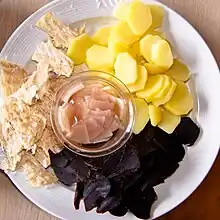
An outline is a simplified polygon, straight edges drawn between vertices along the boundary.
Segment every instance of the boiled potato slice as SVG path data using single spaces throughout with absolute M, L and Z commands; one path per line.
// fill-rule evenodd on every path
M 113 12 L 113 16 L 119 19 L 120 20 L 125 21 L 127 20 L 127 16 L 128 12 L 129 4 L 123 3 L 119 3 L 115 8 Z
M 138 76 L 136 82 L 134 84 L 130 85 L 128 85 L 128 89 L 129 89 L 131 93 L 136 92 L 140 90 L 143 90 L 147 81 L 148 74 L 146 68 L 144 66 L 138 65 L 137 68 L 137 72 Z
M 114 66 L 115 68 L 115 76 L 119 79 L 124 83 L 127 85 L 130 85 L 135 83 L 137 79 L 137 63 L 136 61 L 129 53 L 125 52 L 126 53 L 121 53 L 117 56 L 116 61 Z
M 155 106 L 159 106 L 164 104 L 168 102 L 172 97 L 175 91 L 177 85 L 176 82 L 175 83 L 172 79 L 172 84 L 171 84 L 168 92 L 166 93 L 168 94 L 163 95 L 165 96 L 157 99 L 155 99 L 154 98 L 153 103 Z
M 142 131 L 149 121 L 149 114 L 148 105 L 144 99 L 135 98 L 134 101 L 135 106 L 136 108 L 135 123 L 133 128 L 133 132 L 136 134 L 138 134 Z
M 129 48 L 128 47 L 128 52 L 136 59 L 140 57 L 141 56 L 140 53 L 140 46 L 138 41 L 136 42 Z
M 128 52 L 128 48 L 126 48 L 117 43 L 114 42 L 110 39 L 108 43 L 108 47 L 111 53 L 116 57 L 119 53 Z
M 107 47 L 102 46 L 98 45 L 94 45 L 88 49 L 86 53 L 86 61 L 89 68 L 95 70 L 107 69 L 109 70 L 113 69 L 114 65 L 115 58 L 114 57 Z
M 151 11 L 152 17 L 152 24 L 150 28 L 153 29 L 155 29 L 161 27 L 163 22 L 164 14 L 164 8 L 160 6 L 156 5 L 149 5 Z
M 151 102 L 154 97 L 160 92 L 163 87 L 164 81 L 164 75 L 152 75 L 154 76 L 150 76 L 148 79 L 145 87 L 144 90 L 142 90 L 136 93 L 137 97 L 143 98 L 147 100 L 147 102 Z
M 156 35 L 160 37 L 165 40 L 166 38 L 166 37 L 165 33 L 157 30 L 149 30 L 149 32 L 147 32 L 147 34 Z
M 120 21 L 122 22 L 120 22 L 114 26 L 112 28 L 110 35 L 110 39 L 116 43 L 117 43 L 122 46 L 127 48 L 129 47 L 135 42 L 139 40 L 139 36 L 135 35 L 132 31 L 129 26 L 126 22 Z
M 176 115 L 183 115 L 188 114 L 193 107 L 193 98 L 188 89 L 185 83 L 181 81 L 176 81 L 177 85 L 176 89 L 172 97 L 164 106 L 167 110 Z
M 140 52 L 143 57 L 150 63 L 152 62 L 151 59 L 152 50 L 152 46 L 159 41 L 163 39 L 158 36 L 151 35 L 147 35 L 142 39 L 140 41 Z
M 145 63 L 144 65 L 148 71 L 149 73 L 149 74 L 153 75 L 156 74 L 160 74 L 165 73 L 165 70 L 159 67 L 154 64 L 149 63 Z
M 94 34 L 92 38 L 95 43 L 103 46 L 108 46 L 108 44 L 110 36 L 111 26 L 106 26 L 108 27 L 105 27 L 98 29 L 96 33 Z
M 152 104 L 150 104 L 149 107 L 149 115 L 152 126 L 156 126 L 160 123 L 162 119 L 163 111 L 161 107 L 157 107 Z
M 115 74 L 114 69 L 110 68 L 100 67 L 101 68 L 96 69 L 98 68 L 94 69 L 91 70 L 95 70 L 107 73 L 113 75 Z
M 178 60 L 176 59 L 174 59 L 174 62 L 170 69 L 166 72 L 167 75 L 177 80 L 186 81 L 190 78 L 190 71 L 188 67 L 184 64 Z
M 173 56 L 170 45 L 169 44 L 166 40 L 161 40 L 156 42 L 152 45 L 151 54 L 151 61 L 156 65 L 159 67 L 167 70 L 168 69 L 172 66 L 173 62 Z
M 166 95 L 169 91 L 172 84 L 172 79 L 166 75 L 164 75 L 164 81 L 163 86 L 157 95 L 155 95 L 153 100 L 152 101 L 159 99 L 161 99 L 166 96 Z
M 151 10 L 149 6 L 140 1 L 133 1 L 129 6 L 127 14 L 127 21 L 130 27 L 134 34 L 141 36 L 147 31 L 152 24 L 152 19 Z
M 83 34 L 79 36 L 74 38 L 71 40 L 67 51 L 67 55 L 73 60 L 76 65 L 79 64 L 83 64 L 81 63 L 85 62 L 86 57 L 86 53 L 87 49 L 91 47 L 93 44 L 93 42 L 91 38 L 86 34 Z
M 171 113 L 165 110 L 164 109 L 163 114 L 162 120 L 158 125 L 158 127 L 162 129 L 164 131 L 169 134 L 173 133 L 173 132 L 180 122 L 181 121 L 181 117 L 179 116 L 174 115 Z

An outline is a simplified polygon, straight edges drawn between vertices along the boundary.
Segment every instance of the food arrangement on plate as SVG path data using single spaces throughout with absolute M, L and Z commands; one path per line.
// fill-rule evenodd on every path
M 193 97 L 188 89 L 187 82 L 190 78 L 190 70 L 182 61 L 174 57 L 171 46 L 161 29 L 163 22 L 164 10 L 161 6 L 144 4 L 140 1 L 134 1 L 128 4 L 121 3 L 115 9 L 112 15 L 118 19 L 115 25 L 102 27 L 92 36 L 85 32 L 85 26 L 79 29 L 74 29 L 58 20 L 52 13 L 47 13 L 37 22 L 36 26 L 48 34 L 48 40 L 40 44 L 31 58 L 36 62 L 36 69 L 29 74 L 23 67 L 5 60 L 0 61 L 3 104 L 1 111 L 1 144 L 4 149 L 6 158 L 1 164 L 2 169 L 12 171 L 23 170 L 28 180 L 33 187 L 40 187 L 55 184 L 59 181 L 68 186 L 76 185 L 74 205 L 78 210 L 82 199 L 87 212 L 95 208 L 98 214 L 108 212 L 116 216 L 123 216 L 129 211 L 139 218 L 145 219 L 150 217 L 151 206 L 157 198 L 154 187 L 162 183 L 175 172 L 185 155 L 185 148 L 193 145 L 199 136 L 200 128 L 190 119 L 189 114 L 193 108 Z

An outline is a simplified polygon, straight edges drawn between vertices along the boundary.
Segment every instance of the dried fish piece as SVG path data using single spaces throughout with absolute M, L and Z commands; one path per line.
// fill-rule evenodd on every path
M 32 60 L 33 60 L 37 62 L 42 62 L 45 58 L 47 59 L 50 66 L 50 71 L 51 71 L 55 72 L 58 76 L 62 76 L 61 75 L 69 77 L 72 73 L 73 72 L 74 64 L 72 60 L 61 51 L 55 48 L 50 41 L 46 42 L 42 42 L 38 47 L 34 54 L 33 53 Z
M 84 72 L 89 70 L 88 66 L 84 63 L 79 65 L 78 65 L 74 67 L 74 74 L 76 74 Z
M 3 158 L 1 158 L 0 165 L 0 169 L 5 170 L 3 171 L 11 170 L 9 171 L 13 171 L 17 170 L 18 165 L 21 160 L 21 155 L 19 154 L 13 157 L 8 158 L 6 154 L 5 156 L 5 152 Z
M 32 74 L 27 80 L 21 87 L 21 88 L 16 91 L 16 92 L 12 94 L 12 97 L 16 98 L 17 100 L 21 100 L 27 104 L 32 106 L 34 98 L 35 99 L 39 99 L 39 93 L 40 93 L 42 98 L 42 94 L 43 95 L 41 90 L 42 90 L 46 89 L 44 87 L 49 77 L 49 66 L 48 59 L 45 59 L 40 62 L 39 62 L 37 66 L 37 70 L 32 73 Z
M 59 20 L 55 17 L 53 13 L 49 12 L 50 13 L 45 14 L 36 24 L 37 27 L 48 34 L 54 46 L 58 48 L 64 48 L 62 49 L 68 48 L 68 43 L 70 39 L 75 37 L 78 36 L 78 32 L 74 30 L 71 29 L 68 25 L 64 24 Z
M 35 187 L 56 183 L 57 179 L 55 175 L 44 169 L 44 167 L 47 168 L 50 164 L 49 150 L 55 153 L 59 153 L 63 148 L 57 139 L 52 129 L 50 122 L 50 110 L 53 103 L 53 98 L 60 86 L 68 80 L 68 78 L 61 77 L 57 78 L 53 77 L 50 78 L 48 73 L 50 68 L 47 58 L 38 63 L 37 70 L 28 77 L 28 76 L 25 70 L 17 65 L 1 61 L 1 81 L 4 99 L 4 104 L 1 109 L 1 117 L 0 142 L 4 149 L 5 157 L 4 155 L 5 160 L 1 162 L 0 167 L 6 170 L 14 171 L 21 167 L 25 169 L 24 170 L 30 183 Z M 38 100 L 37 103 L 33 101 Z
M 37 147 L 36 152 L 34 155 L 35 159 L 45 168 L 48 168 L 50 166 L 51 162 L 49 152 L 45 152 L 41 147 Z
M 50 78 L 48 82 L 48 89 L 46 95 L 46 96 L 53 97 L 54 97 L 56 93 L 63 84 L 67 83 L 70 79 L 66 77 L 52 77 L 54 78 Z
M 0 84 L 1 92 L 3 99 L 18 90 L 21 86 L 26 80 L 28 76 L 28 75 L 24 68 L 23 68 L 18 65 L 4 60 L 0 60 Z
M 50 150 L 54 153 L 56 154 L 62 151 L 63 147 L 57 139 L 52 129 L 52 127 L 48 126 L 46 126 L 45 130 L 44 130 L 41 138 L 36 144 L 43 149 L 46 153 Z
M 18 120 L 14 120 L 10 122 L 4 123 L 2 127 L 3 127 L 2 131 L 5 143 L 3 146 L 8 156 L 11 157 L 15 156 L 24 149 L 27 150 L 32 150 L 36 148 L 35 144 L 41 137 L 45 128 L 46 124 L 46 119 L 41 115 L 31 115 L 28 119 L 24 117 L 23 121 Z
M 2 145 L 4 149 L 8 162 L 8 169 L 15 170 L 17 165 L 21 159 L 21 155 L 19 155 L 22 150 L 31 150 L 34 154 L 37 147 L 35 143 L 40 139 L 42 135 L 46 125 L 46 120 L 43 116 L 43 114 L 37 114 L 31 113 L 31 109 L 30 106 L 21 101 L 17 101 L 14 97 L 8 97 L 1 109 L 2 113 L 1 115 L 2 131 Z
M 20 165 L 26 175 L 27 179 L 33 187 L 40 187 L 48 185 L 54 184 L 58 181 L 56 176 L 55 175 L 52 171 L 45 170 L 43 166 L 36 160 L 36 158 L 29 153 L 27 152 L 25 152 L 22 158 L 21 164 Z

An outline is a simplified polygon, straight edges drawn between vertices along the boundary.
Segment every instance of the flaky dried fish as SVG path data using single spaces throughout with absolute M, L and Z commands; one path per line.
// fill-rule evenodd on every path
M 21 67 L 18 65 L 4 60 L 0 60 L 0 85 L 2 97 L 4 98 L 10 95 L 19 89 L 21 86 L 26 80 L 28 75 L 26 71 Z
M 83 64 L 78 65 L 74 67 L 74 74 L 82 73 L 83 72 L 90 70 L 89 69 L 87 65 L 83 63 Z
M 48 168 L 50 166 L 51 162 L 49 152 L 45 152 L 41 147 L 37 147 L 36 152 L 34 156 L 37 161 L 45 168 Z
M 50 149 L 54 154 L 61 152 L 63 148 L 62 145 L 57 139 L 53 131 L 52 127 L 51 127 L 47 125 L 43 133 L 41 139 L 35 144 L 40 147 L 46 152 L 48 152 Z
M 58 181 L 56 176 L 55 175 L 52 171 L 45 170 L 43 166 L 38 162 L 34 156 L 27 152 L 25 152 L 22 158 L 20 166 L 23 168 L 24 172 L 26 175 L 27 179 L 33 187 L 40 187 L 48 185 L 54 184 Z
M 56 74 L 60 76 L 61 75 L 69 77 L 72 73 L 73 72 L 74 64 L 72 60 L 61 51 L 55 48 L 50 41 L 46 42 L 42 42 L 38 47 L 34 54 L 33 53 L 32 60 L 33 60 L 37 62 L 41 62 L 46 59 L 47 59 L 50 66 L 50 71 L 52 71 L 56 73 Z
M 50 120 L 50 111 L 54 100 L 54 96 L 60 87 L 70 79 L 66 77 L 50 77 L 49 72 L 52 66 L 49 61 L 50 57 L 45 57 L 44 59 L 40 60 L 37 66 L 37 70 L 32 73 L 29 77 L 23 68 L 5 61 L 1 61 L 1 70 L 2 74 L 0 83 L 3 90 L 4 102 L 1 111 L 0 117 L 2 126 L 0 134 L 0 141 L 5 153 L 5 159 L 1 162 L 0 167 L 5 170 L 15 171 L 20 168 L 23 168 L 29 181 L 33 187 L 48 185 L 55 183 L 57 179 L 54 174 L 44 169 L 50 165 L 49 149 L 54 153 L 59 153 L 63 148 L 57 139 L 53 131 Z M 67 75 L 71 75 L 73 71 L 72 70 Z M 63 72 L 67 71 L 64 67 Z
M 32 150 L 35 144 L 41 137 L 45 128 L 46 124 L 46 120 L 42 115 L 38 114 L 30 114 L 30 108 L 25 109 L 24 107 L 22 110 L 12 98 L 12 101 L 2 106 L 2 111 L 3 115 L 2 124 L 2 131 L 4 139 L 6 145 L 3 145 L 8 156 L 12 157 L 16 155 L 24 149 L 28 150 Z
M 69 40 L 77 36 L 78 36 L 78 32 L 74 30 L 71 29 L 68 25 L 64 24 L 56 18 L 55 17 L 53 13 L 50 12 L 46 14 L 36 23 L 36 26 L 40 29 L 44 31 L 48 34 L 51 39 L 54 46 L 58 48 L 68 48 L 68 46 Z
M 46 59 L 40 61 L 37 66 L 37 70 L 32 73 L 32 74 L 27 80 L 21 87 L 21 88 L 16 91 L 16 92 L 12 94 L 12 97 L 16 98 L 18 101 L 21 100 L 27 104 L 29 105 L 33 104 L 33 100 L 35 99 L 39 99 L 39 93 L 40 93 L 42 97 L 42 91 L 40 91 L 45 89 L 44 87 L 49 77 L 49 64 L 48 59 L 44 58 Z

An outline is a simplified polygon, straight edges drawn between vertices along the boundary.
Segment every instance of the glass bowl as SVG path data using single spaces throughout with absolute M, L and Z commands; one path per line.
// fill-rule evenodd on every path
M 128 141 L 131 136 L 135 118 L 135 107 L 132 101 L 132 96 L 128 89 L 120 80 L 113 76 L 109 74 L 103 72 L 95 71 L 88 71 L 75 75 L 70 78 L 69 82 L 62 85 L 58 91 L 57 91 L 51 111 L 51 120 L 53 129 L 56 135 L 59 140 L 65 147 L 74 152 L 80 155 L 88 157 L 98 157 L 113 153 L 124 145 Z M 101 84 L 112 91 L 116 96 L 122 100 L 124 104 L 123 113 L 124 116 L 122 121 L 123 127 L 117 130 L 109 140 L 105 142 L 92 144 L 82 144 L 72 141 L 68 140 L 62 131 L 58 122 L 58 109 L 61 104 L 62 106 L 62 97 L 65 95 L 69 88 L 73 88 L 73 86 L 78 84 L 82 83 L 85 85 L 93 85 Z

